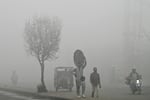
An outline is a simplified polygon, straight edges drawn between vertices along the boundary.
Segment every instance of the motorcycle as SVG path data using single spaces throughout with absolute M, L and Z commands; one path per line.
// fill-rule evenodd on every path
M 138 80 L 140 79 L 136 80 L 136 85 L 138 93 L 141 94 L 141 92 L 142 80 Z
M 138 79 L 137 78 L 136 83 L 132 83 L 131 82 L 130 87 L 132 91 L 132 94 L 136 94 L 134 93 L 138 92 L 138 94 L 141 94 L 141 90 L 142 80 Z

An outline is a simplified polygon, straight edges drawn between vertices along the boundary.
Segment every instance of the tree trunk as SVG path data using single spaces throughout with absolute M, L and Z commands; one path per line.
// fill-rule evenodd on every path
M 44 63 L 45 62 L 41 63 L 41 83 L 43 87 L 43 92 L 47 92 L 46 86 L 44 80 Z

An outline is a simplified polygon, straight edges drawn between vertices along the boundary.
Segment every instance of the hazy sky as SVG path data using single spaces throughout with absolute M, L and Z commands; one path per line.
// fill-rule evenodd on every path
M 122 36 L 124 29 L 124 7 L 125 5 L 124 0 L 0 0 L 0 49 L 0 80 L 4 80 L 10 83 L 10 77 L 13 70 L 16 70 L 20 77 L 20 81 L 30 83 L 31 85 L 39 83 L 40 79 L 40 67 L 37 60 L 33 57 L 28 55 L 25 50 L 23 36 L 25 21 L 37 15 L 40 16 L 51 16 L 49 17 L 58 16 L 62 20 L 63 26 L 61 36 L 60 49 L 58 53 L 59 59 L 52 62 L 46 62 L 46 69 L 45 73 L 46 77 L 45 79 L 48 85 L 53 79 L 53 71 L 55 67 L 60 66 L 74 66 L 73 61 L 73 52 L 77 49 L 82 49 L 84 52 L 87 59 L 88 64 L 85 70 L 88 76 L 92 70 L 91 69 L 96 66 L 98 67 L 100 72 L 102 68 L 105 73 L 108 67 L 113 65 L 120 66 L 123 60 L 123 36 Z M 3 78 L 4 75 L 6 79 Z

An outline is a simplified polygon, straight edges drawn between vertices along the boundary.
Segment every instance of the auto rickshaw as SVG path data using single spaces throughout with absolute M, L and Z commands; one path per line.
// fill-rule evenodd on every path
M 72 91 L 73 85 L 74 85 L 73 82 L 74 84 L 73 79 L 73 74 L 72 70 L 73 72 L 73 67 L 57 67 L 55 68 L 54 79 L 54 86 L 57 92 L 59 88 L 60 89 L 69 89 L 67 90 Z

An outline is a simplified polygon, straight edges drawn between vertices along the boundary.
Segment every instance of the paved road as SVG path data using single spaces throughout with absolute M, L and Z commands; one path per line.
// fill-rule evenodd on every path
M 132 95 L 131 91 L 128 89 L 125 90 L 124 88 L 124 90 L 122 89 L 123 90 L 119 89 L 118 90 L 116 89 L 117 90 L 113 89 L 109 91 L 112 91 L 107 93 L 109 94 L 105 95 L 106 100 L 107 99 L 108 100 L 149 100 L 150 98 L 150 93 L 149 95 L 150 91 L 147 91 L 145 88 L 142 94 L 140 95 Z
M 143 90 L 142 95 L 132 95 L 129 88 L 128 87 L 125 87 L 121 88 L 102 88 L 99 92 L 100 98 L 98 99 L 97 100 L 150 100 L 150 87 L 144 87 Z M 51 100 L 49 99 L 44 99 L 32 97 L 31 96 L 29 97 L 20 95 L 13 93 L 2 91 L 0 91 L 0 100 Z M 91 90 L 89 89 L 87 90 L 86 91 L 86 95 L 87 97 L 83 99 L 83 98 L 78 99 L 77 97 L 76 99 L 76 95 L 75 91 L 71 92 L 63 92 L 65 91 L 59 92 L 50 92 L 45 95 L 49 95 L 56 96 L 60 97 L 61 95 L 65 97 L 69 97 L 69 96 L 74 100 L 96 100 L 95 98 L 93 99 L 90 97 L 91 93 Z
M 43 99 L 30 97 L 22 96 L 15 93 L 8 92 L 4 91 L 0 91 L 0 100 L 51 100 L 49 99 Z
M 150 87 L 145 87 L 144 86 L 143 91 L 141 95 L 137 95 L 136 93 L 136 95 L 132 95 L 132 94 L 129 88 L 111 88 L 107 89 L 107 88 L 101 90 L 99 94 L 100 94 L 100 98 L 97 100 L 150 100 Z M 91 99 L 91 97 L 87 97 L 87 99 L 85 100 L 93 100 L 95 99 Z
M 110 88 L 106 87 L 102 87 L 104 88 L 100 89 L 99 93 L 99 97 L 98 99 L 89 97 L 91 96 L 91 89 L 87 88 L 86 91 L 86 98 L 78 98 L 76 97 L 76 93 L 73 89 L 73 92 L 68 92 L 61 90 L 63 91 L 55 92 L 49 92 L 47 95 L 55 96 L 60 97 L 71 98 L 73 100 L 150 100 L 150 87 L 143 87 L 143 90 L 141 95 L 132 95 L 131 91 L 130 91 L 129 87 L 110 87 L 112 88 L 108 87 Z

